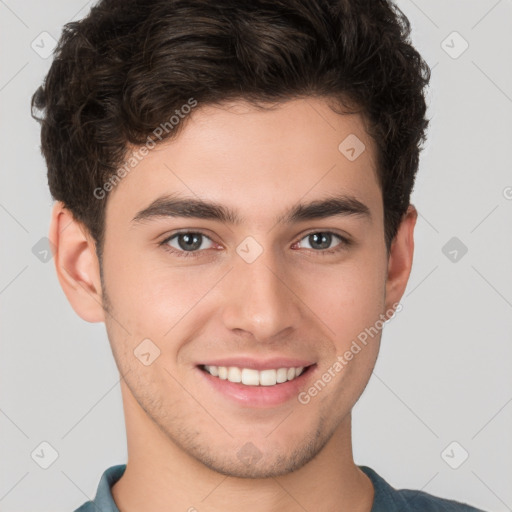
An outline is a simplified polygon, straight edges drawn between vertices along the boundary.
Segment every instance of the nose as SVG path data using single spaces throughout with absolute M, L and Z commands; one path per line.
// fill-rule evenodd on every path
M 278 263 L 269 250 L 265 250 L 256 260 L 250 263 L 241 258 L 236 258 L 234 266 L 225 285 L 223 315 L 224 326 L 228 329 L 245 333 L 250 333 L 252 339 L 261 342 L 271 342 L 288 335 L 296 329 L 301 317 L 301 302 L 296 294 L 291 272 L 286 270 L 284 265 Z

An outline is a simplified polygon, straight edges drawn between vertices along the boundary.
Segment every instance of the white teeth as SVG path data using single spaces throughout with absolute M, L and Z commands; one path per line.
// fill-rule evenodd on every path
M 277 383 L 282 383 L 287 381 L 288 380 L 287 375 L 287 369 L 285 368 L 281 368 L 277 370 L 276 379 Z
M 271 386 L 294 379 L 302 374 L 305 367 L 270 369 L 260 371 L 253 369 L 234 367 L 225 367 L 221 366 L 205 365 L 205 370 L 213 376 L 225 380 L 236 383 L 241 383 L 250 386 Z
M 241 382 L 242 378 L 242 373 L 240 369 L 236 367 L 229 367 L 228 370 L 227 378 L 230 382 L 234 382 L 236 383 Z
M 241 373 L 242 373 L 242 383 L 246 385 L 258 386 L 259 384 L 259 373 L 257 370 L 253 369 L 243 369 Z
M 277 371 L 273 369 L 266 369 L 268 370 L 264 370 L 259 373 L 260 377 L 260 385 L 265 386 L 271 386 L 276 384 L 276 373 Z

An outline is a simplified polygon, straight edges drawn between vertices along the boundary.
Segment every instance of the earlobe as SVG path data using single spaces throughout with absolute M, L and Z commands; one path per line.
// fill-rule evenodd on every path
M 394 304 L 399 302 L 406 288 L 412 267 L 414 248 L 414 229 L 418 214 L 416 208 L 410 204 L 407 210 L 403 217 L 390 249 L 390 253 L 388 263 L 388 272 L 386 284 L 386 310 L 390 309 Z
M 49 238 L 55 246 L 54 261 L 59 281 L 68 300 L 76 313 L 83 319 L 89 322 L 104 322 L 104 313 L 102 303 L 102 294 L 98 260 L 96 254 L 94 240 L 88 234 L 86 229 L 82 224 L 75 220 L 71 212 L 66 208 L 62 202 L 57 201 L 53 207 L 49 233 Z

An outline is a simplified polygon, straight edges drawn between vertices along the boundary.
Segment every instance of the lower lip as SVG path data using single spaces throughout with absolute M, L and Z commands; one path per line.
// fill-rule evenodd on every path
M 213 389 L 240 405 L 248 407 L 268 407 L 277 406 L 285 403 L 292 399 L 296 399 L 301 390 L 305 389 L 306 383 L 314 372 L 316 365 L 311 365 L 298 377 L 293 380 L 271 386 L 250 386 L 239 383 L 235 383 L 215 377 L 198 367 L 196 369 Z

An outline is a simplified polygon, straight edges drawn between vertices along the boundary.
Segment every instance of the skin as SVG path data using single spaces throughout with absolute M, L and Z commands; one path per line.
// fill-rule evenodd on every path
M 86 230 L 59 201 L 54 206 L 49 237 L 56 246 L 55 261 L 59 282 L 76 313 L 87 322 L 105 322 L 115 361 L 122 376 L 121 385 L 128 440 L 128 462 L 125 474 L 113 487 L 112 494 L 121 512 L 148 511 L 284 511 L 313 510 L 370 512 L 374 494 L 371 482 L 353 461 L 351 437 L 351 411 L 370 378 L 380 347 L 380 332 L 306 405 L 294 399 L 272 408 L 240 407 L 197 377 L 197 362 L 230 355 L 299 357 L 316 362 L 314 381 L 322 375 L 364 330 L 402 298 L 410 273 L 414 250 L 413 234 L 417 213 L 412 204 L 404 216 L 388 256 L 385 245 L 382 196 L 375 169 L 375 146 L 360 115 L 340 115 L 332 111 L 323 98 L 289 100 L 270 111 L 260 111 L 241 101 L 219 106 L 197 106 L 179 136 L 154 148 L 110 193 L 107 204 L 102 286 L 94 242 Z M 245 222 L 232 226 L 213 220 L 162 218 L 132 225 L 131 218 L 163 193 L 176 193 L 224 204 L 238 211 Z M 371 218 L 345 215 L 279 226 L 274 219 L 300 201 L 323 199 L 331 193 L 350 193 L 369 207 Z M 177 229 L 202 229 L 207 237 L 194 258 L 174 256 L 158 244 Z M 326 231 L 346 236 L 354 242 L 337 253 L 323 256 L 306 235 Z M 337 148 L 349 134 L 357 134 L 367 149 L 352 163 Z M 160 348 L 160 356 L 147 367 L 134 356 L 134 349 L 147 337 Z M 236 253 L 237 246 L 250 235 L 264 248 L 262 254 L 250 265 Z M 260 460 L 247 464 L 237 454 L 249 441 L 259 450 Z M 334 236 L 329 249 L 341 243 Z M 180 250 L 176 238 L 171 247 Z

